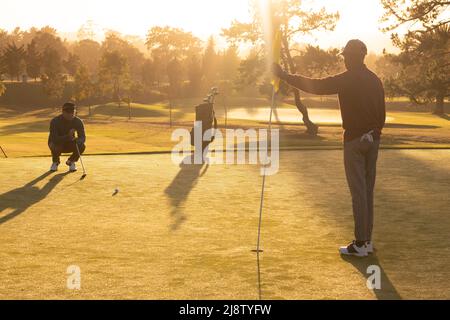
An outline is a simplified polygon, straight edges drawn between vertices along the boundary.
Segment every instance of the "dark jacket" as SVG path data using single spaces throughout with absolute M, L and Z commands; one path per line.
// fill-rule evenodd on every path
M 80 118 L 76 117 L 71 121 L 64 120 L 64 116 L 60 115 L 51 120 L 50 127 L 50 131 L 48 141 L 48 143 L 59 144 L 63 144 L 71 141 L 71 137 L 69 135 L 70 129 L 75 129 L 78 137 L 77 141 L 81 144 L 85 144 L 86 138 L 84 126 L 83 122 Z
M 380 79 L 364 65 L 362 66 L 331 77 L 320 79 L 312 79 L 297 75 L 284 74 L 283 79 L 289 84 L 303 91 L 314 94 L 321 95 L 327 95 L 338 94 L 344 130 L 344 140 L 349 141 L 362 136 L 372 130 L 374 130 L 374 138 L 379 139 L 386 120 L 385 99 L 384 89 Z

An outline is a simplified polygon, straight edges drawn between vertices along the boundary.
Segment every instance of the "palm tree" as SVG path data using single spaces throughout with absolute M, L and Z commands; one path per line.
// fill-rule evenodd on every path
M 4 52 L 3 57 L 3 63 L 5 67 L 6 71 L 9 75 L 11 79 L 15 78 L 20 82 L 20 75 L 24 68 L 24 63 L 26 55 L 26 52 L 23 46 L 17 47 L 15 43 L 12 43 L 7 46 Z

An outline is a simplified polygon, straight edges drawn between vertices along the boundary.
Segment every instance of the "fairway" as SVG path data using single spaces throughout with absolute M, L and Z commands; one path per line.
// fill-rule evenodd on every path
M 145 105 L 133 104 L 135 117 L 130 120 L 126 117 L 127 108 L 111 104 L 106 107 L 102 105 L 93 107 L 93 116 L 89 118 L 87 108 L 81 107 L 79 113 L 85 124 L 87 135 L 87 154 L 109 154 L 159 152 L 170 152 L 175 144 L 170 138 L 173 130 L 180 128 L 191 130 L 196 115 L 192 111 L 196 101 L 180 100 L 178 109 L 174 109 L 174 122 L 172 128 L 168 123 L 168 109 L 163 104 Z M 0 108 L 0 144 L 9 157 L 47 156 L 49 152 L 47 144 L 49 121 L 60 113 L 49 108 L 29 111 Z M 388 112 L 387 125 L 383 132 L 382 147 L 391 148 L 450 148 L 450 121 L 446 118 L 422 112 L 405 112 L 394 111 Z M 280 149 L 342 148 L 342 132 L 337 105 L 332 109 L 311 108 L 312 119 L 321 127 L 318 136 L 311 136 L 305 133 L 304 127 L 300 122 L 301 114 L 292 106 L 283 105 L 274 114 L 274 127 L 280 130 Z M 219 127 L 222 131 L 226 129 L 256 129 L 267 126 L 267 121 L 258 120 L 265 116 L 268 120 L 267 107 L 267 100 L 254 100 L 252 104 L 261 104 L 255 108 L 243 108 L 238 98 L 230 107 L 227 122 L 223 113 L 223 106 L 216 106 Z
M 258 166 L 244 165 L 180 166 L 172 163 L 170 155 L 86 156 L 84 161 L 89 173 L 85 181 L 78 181 L 82 173 L 66 174 L 62 165 L 56 174 L 46 173 L 51 158 L 28 158 L 0 159 L 0 244 L 0 299 L 68 299 L 258 299 L 260 286 L 262 299 L 450 299 L 448 284 L 450 277 L 450 214 L 450 150 L 381 150 L 375 204 L 376 216 L 374 241 L 378 252 L 367 259 L 341 258 L 337 248 L 353 239 L 353 222 L 350 197 L 346 184 L 342 161 L 342 151 L 305 151 L 281 151 L 280 174 L 268 177 L 262 231 L 262 252 L 258 265 L 257 256 L 250 251 L 256 247 L 259 201 L 262 180 Z M 380 265 L 382 272 L 382 290 L 369 290 L 366 285 L 366 270 L 369 265 Z M 71 265 L 78 265 L 81 271 L 81 290 L 68 290 L 66 269 Z M 120 192 L 113 196 L 116 187 Z

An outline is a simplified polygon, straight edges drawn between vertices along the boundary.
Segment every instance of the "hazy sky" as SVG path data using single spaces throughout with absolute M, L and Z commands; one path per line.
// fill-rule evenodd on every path
M 243 21 L 248 20 L 248 6 L 246 0 L 110 0 L 2 0 L 2 9 L 0 13 L 0 28 L 11 30 L 18 25 L 25 30 L 33 26 L 41 27 L 49 25 L 64 33 L 76 34 L 78 28 L 88 20 L 93 20 L 100 30 L 105 29 L 113 29 L 125 34 L 138 35 L 144 37 L 150 27 L 156 25 L 169 25 L 179 27 L 192 32 L 203 39 L 212 34 L 219 34 L 222 28 L 227 27 L 234 18 Z M 370 51 L 380 52 L 385 48 L 391 49 L 389 35 L 385 34 L 378 30 L 379 26 L 378 20 L 383 12 L 379 0 L 313 0 L 314 6 L 325 6 L 328 11 L 340 11 L 341 18 L 334 32 L 322 33 L 304 40 L 325 47 L 342 47 L 348 39 L 359 38 L 367 43 Z M 313 2 L 305 0 L 305 5 Z

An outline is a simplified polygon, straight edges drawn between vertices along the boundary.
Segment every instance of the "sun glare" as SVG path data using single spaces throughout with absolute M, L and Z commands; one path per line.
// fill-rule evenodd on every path
M 49 25 L 55 28 L 65 37 L 74 40 L 80 26 L 91 20 L 97 25 L 101 33 L 107 30 L 114 30 L 124 34 L 145 37 L 150 28 L 157 25 L 161 26 L 168 25 L 184 29 L 205 40 L 212 35 L 219 36 L 223 28 L 228 28 L 233 20 L 245 22 L 250 20 L 248 0 L 197 0 L 193 1 L 175 0 L 166 0 L 161 2 L 136 0 L 120 1 L 96 0 L 62 1 L 44 0 L 38 2 L 30 0 L 17 0 L 15 1 L 6 1 L 0 13 L 1 28 L 11 31 L 18 26 L 24 29 Z M 342 1 L 320 0 L 302 2 L 303 7 L 308 10 L 316 10 L 325 6 L 327 11 L 334 12 L 339 11 L 341 17 L 334 32 L 318 32 L 312 37 L 303 37 L 302 41 L 325 47 L 340 46 L 348 39 L 357 37 L 370 43 L 374 51 L 381 51 L 389 42 L 389 35 L 383 34 L 379 29 L 378 20 L 382 13 L 382 9 L 378 0 L 350 0 Z M 271 0 L 258 0 L 260 9 L 266 12 L 270 5 Z

